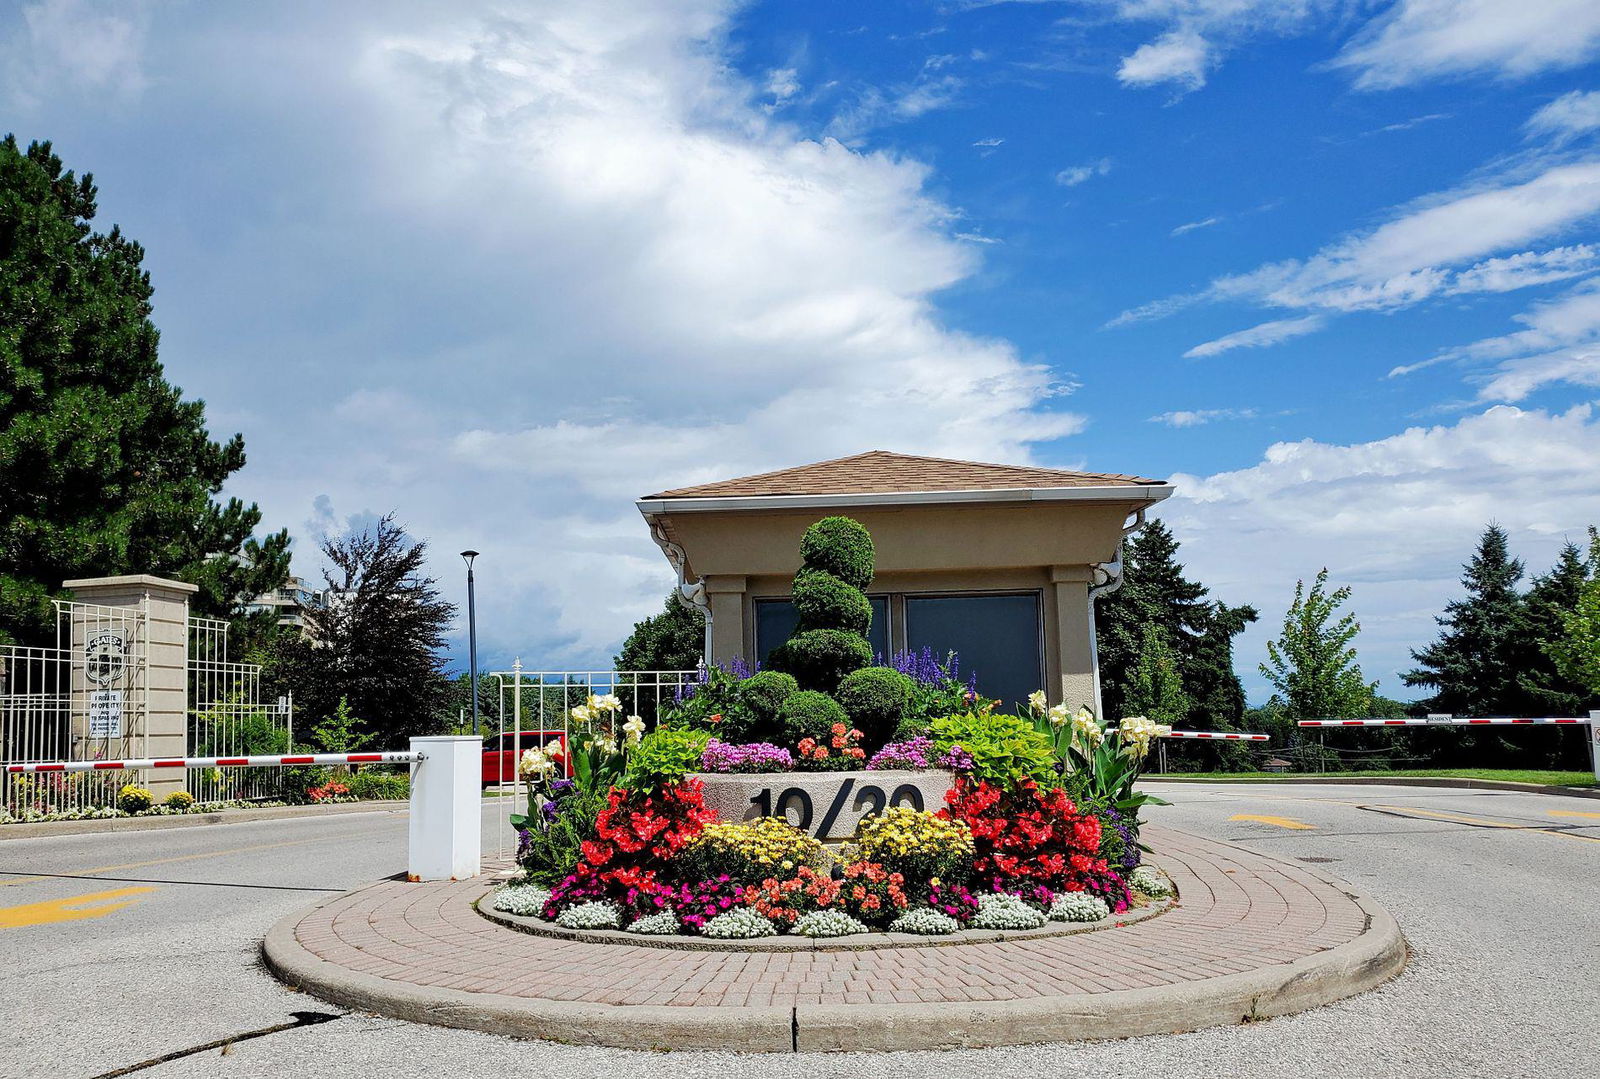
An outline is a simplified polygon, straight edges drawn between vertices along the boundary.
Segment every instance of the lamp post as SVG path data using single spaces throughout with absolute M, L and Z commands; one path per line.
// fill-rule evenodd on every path
M 473 564 L 479 553 L 474 550 L 466 550 L 460 553 L 467 566 L 468 605 L 469 611 L 469 667 L 471 686 L 473 732 L 476 737 L 480 734 L 479 715 L 479 690 L 477 678 L 475 611 L 475 594 Z

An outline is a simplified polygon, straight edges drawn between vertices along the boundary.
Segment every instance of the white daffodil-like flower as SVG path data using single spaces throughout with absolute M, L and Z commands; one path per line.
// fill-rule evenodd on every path
M 564 744 L 560 741 L 553 741 L 544 747 L 546 755 L 553 760 L 564 759 L 566 756 L 566 750 Z
M 1103 730 L 1091 711 L 1086 708 L 1080 708 L 1071 718 L 1074 740 L 1082 742 L 1090 748 L 1097 747 L 1104 738 Z
M 1120 725 L 1120 740 L 1124 749 L 1134 761 L 1142 760 L 1148 753 L 1152 739 L 1170 732 L 1170 726 L 1159 724 L 1141 716 L 1123 718 Z
M 1059 729 L 1069 721 L 1069 713 L 1065 704 L 1058 704 L 1048 709 L 1047 715 L 1051 728 Z
M 605 694 L 603 695 L 590 695 L 588 702 L 588 706 L 591 711 L 597 714 L 605 714 L 622 711 L 622 704 L 619 698 L 613 694 Z
M 603 736 L 594 740 L 593 744 L 604 753 L 609 755 L 617 752 L 618 748 L 618 744 L 615 738 L 610 736 Z
M 534 748 L 523 752 L 518 765 L 518 775 L 525 777 L 540 778 L 554 769 L 555 765 L 542 749 Z
M 593 713 L 590 705 L 580 705 L 571 709 L 569 714 L 572 720 L 576 722 L 586 724 L 590 722 L 593 717 Z
M 645 728 L 645 721 L 639 715 L 630 715 L 622 727 L 627 745 L 632 746 L 638 744 L 643 736 Z
M 1036 690 L 1029 696 L 1028 701 L 1031 708 L 1038 712 L 1045 712 L 1047 708 L 1047 701 L 1046 696 L 1043 690 Z

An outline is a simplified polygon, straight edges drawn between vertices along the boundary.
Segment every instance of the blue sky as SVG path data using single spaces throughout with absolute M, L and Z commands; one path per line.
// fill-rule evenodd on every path
M 390 509 L 435 548 L 435 571 L 459 592 L 456 549 L 478 548 L 484 664 L 602 665 L 633 620 L 657 606 L 669 574 L 629 503 L 644 492 L 875 448 L 1175 477 L 1180 493 L 1165 508 L 1193 571 L 1227 601 L 1257 603 L 1264 618 L 1241 642 L 1237 665 L 1259 701 L 1256 665 L 1297 579 L 1325 566 L 1354 589 L 1365 671 L 1393 694 L 1409 647 L 1424 643 L 1482 524 L 1498 519 L 1534 570 L 1600 516 L 1600 428 L 1590 409 L 1600 380 L 1600 7 L 1587 0 L 1066 0 L 1054 3 L 431 3 L 159 3 L 44 0 L 0 10 L 0 128 L 53 140 L 71 166 L 97 174 L 103 214 L 146 245 L 170 376 L 207 403 L 215 432 L 243 431 L 251 461 L 231 487 L 296 535 L 306 573 L 317 533 Z

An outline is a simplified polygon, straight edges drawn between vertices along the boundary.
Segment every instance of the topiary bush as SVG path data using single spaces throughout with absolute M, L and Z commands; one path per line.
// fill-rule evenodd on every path
M 797 680 L 788 673 L 770 670 L 757 672 L 739 686 L 740 711 L 748 720 L 719 732 L 724 741 L 737 742 L 775 741 L 781 738 L 782 728 L 779 718 L 780 707 L 788 697 L 799 690 Z
M 896 732 L 910 703 L 914 685 L 909 677 L 890 667 L 867 667 L 849 673 L 840 682 L 836 697 L 855 727 L 863 732 L 863 746 L 870 753 L 882 747 Z
M 848 716 L 838 702 L 820 691 L 801 690 L 787 697 L 781 706 L 779 716 L 787 743 L 794 746 L 806 738 L 825 743 L 830 739 L 835 725 L 842 724 L 848 728 Z
M 800 554 L 807 567 L 826 571 L 855 589 L 866 589 L 874 575 L 875 551 L 871 536 L 862 525 L 848 517 L 836 516 L 822 519 L 807 529 L 801 541 Z
M 795 578 L 793 597 L 799 616 L 796 634 L 771 654 L 770 666 L 793 675 L 802 689 L 834 693 L 845 676 L 870 664 L 873 654 L 863 634 L 871 622 L 871 605 L 862 591 L 872 580 L 874 552 L 870 536 L 860 524 L 845 517 L 829 517 L 807 528 L 800 546 L 803 564 Z
M 857 634 L 865 634 L 871 622 L 872 610 L 870 602 L 862 591 L 829 572 L 816 569 L 802 569 L 795 577 L 792 592 L 792 600 L 798 613 L 798 631 L 803 632 L 813 629 L 838 629 Z

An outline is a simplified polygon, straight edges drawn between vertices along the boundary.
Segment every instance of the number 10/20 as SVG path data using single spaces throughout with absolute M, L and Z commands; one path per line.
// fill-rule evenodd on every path
M 921 789 L 910 783 L 901 784 L 888 794 L 876 784 L 863 784 L 857 788 L 855 778 L 846 778 L 840 785 L 814 833 L 819 838 L 827 836 L 848 802 L 853 812 L 866 816 L 878 813 L 891 806 L 906 805 L 918 810 L 925 809 Z M 774 801 L 772 788 L 763 788 L 749 799 L 762 816 L 779 816 L 788 819 L 791 810 L 798 812 L 799 820 L 796 826 L 802 831 L 811 832 L 815 809 L 810 793 L 800 787 L 788 787 L 778 793 Z

